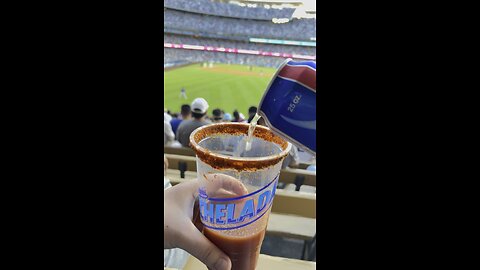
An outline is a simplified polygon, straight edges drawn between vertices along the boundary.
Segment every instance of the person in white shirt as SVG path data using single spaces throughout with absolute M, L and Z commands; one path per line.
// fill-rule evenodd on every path
M 172 119 L 172 118 L 168 113 L 164 112 L 164 145 L 170 145 L 175 139 L 175 135 L 173 132 L 170 122 Z
M 202 126 L 209 124 L 210 122 L 206 120 L 207 112 L 209 105 L 205 99 L 201 98 L 197 98 L 193 100 L 191 105 L 192 119 L 182 121 L 177 129 L 176 136 L 177 140 L 181 143 L 183 147 L 189 147 L 191 133 L 196 129 Z
M 164 249 L 164 267 L 183 269 L 187 261 L 189 256 L 190 256 L 189 253 L 179 248 L 173 248 L 171 249 Z M 166 190 L 172 187 L 172 186 L 169 179 L 167 178 L 168 160 L 164 154 L 164 190 Z M 168 205 L 164 205 L 165 208 Z
M 296 168 L 299 166 L 300 160 L 298 152 L 298 149 L 293 143 L 290 151 L 286 158 L 284 160 L 282 164 L 282 169 L 284 169 L 288 167 L 292 168 Z

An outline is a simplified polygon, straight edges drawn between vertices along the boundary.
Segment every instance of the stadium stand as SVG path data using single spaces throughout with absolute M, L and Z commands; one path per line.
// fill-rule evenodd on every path
M 315 36 L 316 28 L 315 19 L 293 19 L 287 23 L 280 24 L 276 24 L 271 21 L 263 21 L 239 19 L 230 18 L 206 15 L 175 10 L 168 9 L 164 9 L 164 29 L 186 30 L 191 31 L 199 35 L 203 33 L 211 33 L 224 36 L 250 37 L 271 38 L 285 39 L 286 38 L 293 40 L 309 40 Z
M 166 154 L 183 156 L 183 157 L 187 156 L 191 157 L 195 157 L 195 152 L 190 148 L 182 147 L 178 147 L 164 146 L 164 153 Z M 307 169 L 311 164 L 312 163 L 308 163 L 305 159 L 303 163 L 301 158 L 301 161 L 298 167 L 298 169 Z
M 227 17 L 260 20 L 271 20 L 275 18 L 290 18 L 295 10 L 290 8 L 278 9 L 267 9 L 263 7 L 249 7 L 245 8 L 240 6 L 227 3 L 215 2 L 208 0 L 197 0 L 193 1 L 189 0 L 164 0 L 164 7 L 179 10 L 212 15 L 222 16 Z
M 304 169 L 285 168 L 280 171 L 280 175 L 279 182 L 283 183 L 283 185 L 286 185 L 286 190 L 295 185 L 294 190 L 298 191 L 301 190 L 303 186 L 310 186 L 308 187 L 304 187 L 303 189 L 309 192 L 314 189 L 310 187 L 316 188 L 316 171 L 308 171 Z M 179 170 L 177 173 L 180 178 L 187 172 L 196 172 L 196 159 L 194 156 L 190 156 L 174 154 L 165 154 L 169 162 L 169 168 Z
M 180 60 L 191 62 L 213 62 L 229 64 L 256 65 L 254 66 L 277 67 L 287 57 L 302 61 L 301 55 L 315 58 L 315 47 L 294 45 L 274 44 L 251 42 L 252 38 L 285 40 L 289 41 L 310 42 L 316 36 L 316 19 L 301 19 L 291 18 L 295 9 L 289 8 L 277 9 L 265 8 L 260 5 L 256 7 L 244 7 L 234 4 L 208 0 L 191 1 L 187 0 L 164 0 L 164 66 Z M 170 48 L 166 44 L 182 44 L 226 48 L 242 50 L 252 50 L 262 52 L 269 55 L 252 55 L 233 52 L 217 52 L 205 50 L 189 50 L 181 48 Z M 289 19 L 284 23 L 274 23 L 273 20 L 281 18 Z M 285 56 L 281 54 L 288 54 L 291 56 Z M 271 53 L 277 54 L 271 57 Z
M 174 147 L 164 146 L 164 153 L 167 154 L 171 154 L 185 156 L 190 156 L 195 157 L 195 153 L 191 148 L 183 147 Z

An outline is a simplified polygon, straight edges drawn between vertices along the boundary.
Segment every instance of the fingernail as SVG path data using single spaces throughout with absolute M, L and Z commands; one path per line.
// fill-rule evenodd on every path
M 227 260 L 225 258 L 221 258 L 216 262 L 215 266 L 215 270 L 230 270 L 230 268 L 228 268 L 229 265 Z

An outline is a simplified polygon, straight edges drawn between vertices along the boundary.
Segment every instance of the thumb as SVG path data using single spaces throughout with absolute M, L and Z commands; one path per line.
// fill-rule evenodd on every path
M 191 254 L 205 264 L 209 269 L 214 270 L 231 270 L 231 262 L 230 258 L 211 242 L 192 224 L 191 225 L 188 233 L 182 234 L 182 238 L 179 247 L 185 250 Z

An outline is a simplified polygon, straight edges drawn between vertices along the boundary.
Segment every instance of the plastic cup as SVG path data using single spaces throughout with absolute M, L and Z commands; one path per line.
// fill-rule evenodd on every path
M 198 180 L 200 181 L 199 198 L 200 219 L 203 225 L 203 232 L 206 237 L 229 256 L 232 262 L 232 270 L 254 270 L 256 266 L 261 247 L 263 241 L 283 159 L 287 156 L 291 146 L 288 142 L 271 132 L 269 128 L 258 125 L 253 134 L 251 151 L 245 151 L 245 142 L 249 125 L 244 123 L 219 123 L 201 127 L 195 130 L 190 137 L 190 145 L 196 151 Z

